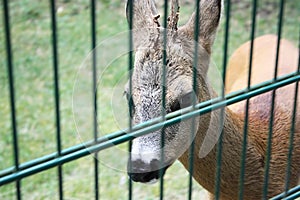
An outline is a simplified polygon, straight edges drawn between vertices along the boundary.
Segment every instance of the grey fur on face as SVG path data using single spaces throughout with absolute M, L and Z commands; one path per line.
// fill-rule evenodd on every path
M 159 16 L 156 11 L 153 1 L 133 1 L 134 8 L 133 23 L 134 30 L 132 30 L 135 54 L 135 60 L 132 75 L 132 88 L 130 100 L 132 100 L 133 108 L 132 120 L 134 124 L 142 123 L 152 119 L 161 117 L 163 113 L 167 114 L 206 100 L 210 97 L 209 87 L 206 80 L 210 57 L 210 49 L 213 42 L 214 36 L 219 19 L 219 11 L 214 15 L 200 17 L 201 29 L 199 37 L 199 45 L 194 41 L 194 26 L 195 14 L 193 14 L 190 20 L 185 26 L 177 28 L 178 13 L 173 12 L 169 19 L 176 19 L 169 21 L 168 29 L 163 29 L 158 21 Z M 196 117 L 168 127 L 162 127 L 162 129 L 141 137 L 134 139 L 132 144 L 131 161 L 136 164 L 131 174 L 151 172 L 170 165 L 187 150 L 194 138 L 199 128 L 206 130 L 208 125 L 199 125 L 200 121 L 200 117 Z M 217 1 L 204 1 L 207 5 L 203 4 L 201 12 L 210 12 L 215 9 L 218 11 Z M 164 151 L 163 166 L 157 165 L 154 167 L 150 164 L 157 160 L 161 160 L 161 152 Z M 163 86 L 166 90 L 166 104 L 163 109 L 162 100 Z M 144 176 L 140 181 L 145 183 L 158 175 L 153 175 L 145 179 L 148 175 Z M 198 45 L 197 66 L 194 66 L 195 60 L 195 44 Z M 193 86 L 194 78 L 193 73 L 196 72 L 197 86 Z M 161 149 L 162 140 L 161 142 L 162 132 L 164 135 L 164 148 Z M 163 66 L 165 69 L 165 83 L 163 83 Z M 164 52 L 166 56 L 166 61 L 165 66 L 163 60 Z M 127 86 L 124 91 L 129 94 Z M 167 36 L 165 41 L 164 32 Z

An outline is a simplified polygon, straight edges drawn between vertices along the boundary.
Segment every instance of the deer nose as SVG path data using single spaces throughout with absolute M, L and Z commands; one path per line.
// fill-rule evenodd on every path
M 163 176 L 168 166 L 163 168 L 162 169 L 162 173 L 160 173 L 160 161 L 156 159 L 152 160 L 151 160 L 150 164 L 148 164 L 144 162 L 140 159 L 133 161 L 130 162 L 132 163 L 128 163 L 128 175 L 131 179 L 132 180 L 136 182 L 149 183 L 153 182 L 160 178 L 160 176 Z

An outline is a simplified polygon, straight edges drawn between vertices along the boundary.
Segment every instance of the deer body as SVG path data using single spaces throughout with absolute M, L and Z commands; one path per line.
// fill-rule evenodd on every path
M 220 17 L 221 0 L 202 0 L 201 5 L 199 47 L 197 74 L 197 91 L 193 91 L 194 36 L 195 12 L 187 24 L 177 29 L 178 14 L 176 14 L 177 6 L 176 1 L 172 1 L 172 13 L 169 19 L 166 48 L 167 59 L 166 74 L 166 99 L 165 112 L 169 113 L 191 105 L 195 94 L 198 103 L 214 98 L 214 93 L 207 79 L 207 73 L 213 41 Z M 163 39 L 163 31 L 160 27 L 154 3 L 150 0 L 140 1 L 135 0 L 134 5 L 133 25 L 136 30 L 133 34 L 136 52 L 134 69 L 132 77 L 132 97 L 127 98 L 134 106 L 132 121 L 136 124 L 161 116 L 162 104 L 161 95 L 162 91 Z M 133 139 L 130 165 L 128 173 L 132 180 L 140 182 L 152 182 L 160 177 L 159 169 L 163 168 L 164 172 L 176 159 L 180 160 L 185 167 L 189 169 L 189 148 L 191 141 L 190 137 L 192 121 L 187 120 L 164 129 L 164 163 L 161 167 L 161 130 Z M 272 93 L 270 92 L 250 99 L 249 115 L 248 142 L 246 153 L 246 161 L 244 189 L 244 199 L 261 199 L 263 192 L 264 173 Z M 243 142 L 245 102 L 241 102 L 225 108 L 223 130 L 223 143 L 220 193 L 221 199 L 238 199 L 239 181 Z M 277 90 L 276 96 L 270 169 L 268 198 L 284 191 L 292 111 L 293 113 L 294 92 L 295 84 Z M 217 164 L 215 143 L 208 143 L 213 146 L 207 155 L 201 157 L 201 149 L 207 144 L 206 136 L 210 129 L 217 131 L 221 120 L 219 112 L 212 112 L 196 118 L 195 137 L 194 169 L 193 176 L 195 180 L 211 193 L 214 193 L 216 179 L 215 175 Z M 273 73 L 276 42 L 276 36 L 264 36 L 255 41 L 252 85 L 272 78 Z M 247 81 L 249 43 L 244 45 L 236 51 L 229 62 L 228 75 L 226 82 L 226 91 L 230 92 L 245 88 Z M 298 49 L 293 47 L 289 42 L 282 40 L 279 64 L 279 75 L 296 71 Z M 292 162 L 290 186 L 296 185 L 300 171 L 300 145 L 299 102 L 298 105 Z M 264 48 L 259 47 L 261 43 Z
M 244 188 L 244 199 L 261 199 L 262 195 L 264 180 L 264 170 L 271 109 L 271 104 L 272 92 L 253 97 L 250 101 L 249 112 L 248 139 Z M 284 191 L 290 133 L 295 91 L 295 83 L 276 90 L 271 160 L 269 179 L 269 198 Z M 227 108 L 224 126 L 223 151 L 223 157 L 221 181 L 221 199 L 237 199 L 239 184 L 240 162 L 243 140 L 242 135 L 244 131 L 245 101 L 231 105 Z M 255 39 L 255 47 L 253 52 L 252 85 L 271 80 L 274 75 L 275 58 L 276 54 L 277 37 L 273 35 L 267 35 Z M 250 41 L 235 51 L 229 62 L 226 84 L 228 93 L 243 89 L 247 87 L 249 63 Z M 215 171 L 210 169 L 216 169 L 216 149 L 213 149 L 207 157 L 203 158 L 195 157 L 194 168 L 194 178 L 204 187 L 210 191 L 214 191 L 215 183 Z M 286 40 L 282 39 L 280 49 L 278 71 L 279 76 L 290 74 L 297 70 L 298 50 L 291 43 Z M 294 148 L 290 184 L 295 186 L 299 178 L 300 170 L 300 106 L 297 102 L 297 111 L 294 140 Z M 188 170 L 189 167 L 188 151 L 179 159 Z M 202 143 L 202 139 L 196 137 L 196 153 Z M 300 98 L 300 94 L 298 93 L 298 102 Z

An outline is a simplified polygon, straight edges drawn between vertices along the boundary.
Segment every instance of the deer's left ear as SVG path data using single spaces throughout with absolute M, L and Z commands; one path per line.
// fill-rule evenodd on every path
M 206 51 L 210 53 L 214 40 L 217 28 L 219 24 L 220 19 L 221 11 L 222 0 L 201 0 L 199 11 L 200 9 L 199 16 L 199 23 L 198 21 L 199 31 L 198 40 L 202 46 L 206 49 Z M 193 39 L 194 37 L 195 28 L 196 22 L 196 12 L 194 12 L 188 22 L 183 26 L 178 29 L 181 31 L 189 37 Z

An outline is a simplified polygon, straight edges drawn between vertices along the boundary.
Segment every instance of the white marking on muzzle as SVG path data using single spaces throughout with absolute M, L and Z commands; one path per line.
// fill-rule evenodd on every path
M 157 149 L 154 147 L 144 146 L 142 142 L 139 141 L 144 138 L 141 138 L 143 137 L 134 139 L 132 143 L 131 156 L 132 161 L 140 160 L 144 162 L 146 164 L 150 164 L 152 160 L 160 160 L 160 153 L 154 150 Z

